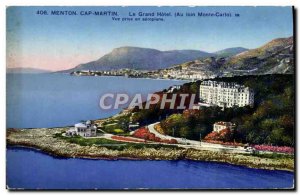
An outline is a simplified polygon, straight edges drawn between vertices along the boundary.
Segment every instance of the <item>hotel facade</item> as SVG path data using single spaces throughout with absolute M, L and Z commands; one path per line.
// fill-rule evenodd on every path
M 233 82 L 222 82 L 207 80 L 209 81 L 203 81 L 200 86 L 200 102 L 206 103 L 210 105 L 215 105 L 223 108 L 228 107 L 238 106 L 239 107 L 249 106 L 253 106 L 254 102 L 254 91 L 248 87 L 243 86 Z

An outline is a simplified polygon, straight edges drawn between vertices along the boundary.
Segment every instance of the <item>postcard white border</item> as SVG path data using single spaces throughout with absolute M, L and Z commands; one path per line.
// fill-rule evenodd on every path
M 141 1 L 137 0 L 127 0 L 126 2 L 118 0 L 111 0 L 106 2 L 91 0 L 71 0 L 67 1 L 55 0 L 42 1 L 36 0 L 0 0 L 0 39 L 1 43 L 0 52 L 1 56 L 0 60 L 1 64 L 0 69 L 1 76 L 0 77 L 0 87 L 1 91 L 0 100 L 0 124 L 1 128 L 0 137 L 1 142 L 0 147 L 0 192 L 4 194 L 12 193 L 6 190 L 6 164 L 5 159 L 6 147 L 5 143 L 6 117 L 6 77 L 6 45 L 5 26 L 6 26 L 5 15 L 7 6 L 30 6 L 34 5 L 39 6 L 49 6 L 53 5 L 66 6 L 131 6 L 135 5 L 140 6 L 207 6 L 276 6 L 295 6 L 295 7 L 299 13 L 300 2 L 296 0 L 241 0 L 237 1 L 233 0 L 209 0 L 205 1 L 193 0 L 186 0 L 182 1 L 178 0 L 145 0 Z M 297 81 L 299 81 L 299 69 L 298 64 L 296 64 L 297 68 Z M 65 192 L 47 192 L 47 194 L 61 194 Z M 300 116 L 297 113 L 297 125 L 296 130 L 298 130 L 298 125 Z M 166 192 L 147 192 L 150 193 L 161 194 Z M 220 192 L 201 192 L 204 193 L 215 194 Z M 111 192 L 101 192 L 101 194 L 112 194 Z M 267 192 L 254 192 L 256 194 L 262 194 Z M 36 192 L 28 192 L 25 194 L 36 194 Z M 87 192 L 76 192 L 76 194 L 84 194 Z M 299 26 L 299 18 L 296 22 L 296 26 Z M 298 44 L 296 49 L 298 56 L 299 56 Z M 299 143 L 299 131 L 296 138 Z M 297 87 L 297 91 L 299 91 L 300 87 L 298 83 Z M 179 194 L 188 193 L 184 191 L 182 192 L 178 192 Z M 297 96 L 297 103 L 300 97 Z M 294 36 L 298 37 L 298 33 Z M 297 104 L 297 111 L 299 105 Z M 297 165 L 299 161 L 297 158 Z M 299 188 L 299 181 L 297 185 Z M 233 193 L 231 191 L 227 193 Z M 68 193 L 74 193 L 73 191 Z M 114 194 L 120 192 L 114 192 Z M 272 191 L 267 193 L 273 193 Z M 193 192 L 196 193 L 201 193 L 199 192 Z M 139 194 L 143 192 L 138 192 Z

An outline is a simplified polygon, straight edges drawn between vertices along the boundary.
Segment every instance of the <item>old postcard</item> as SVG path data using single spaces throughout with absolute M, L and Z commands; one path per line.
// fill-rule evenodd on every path
M 248 7 L 244 6 L 194 7 L 113 7 L 29 6 L 23 7 L 13 6 L 6 9 L 7 62 L 6 67 L 6 119 L 6 173 L 8 190 L 167 190 L 267 189 L 272 190 L 280 189 L 293 190 L 295 178 L 295 98 L 294 7 Z

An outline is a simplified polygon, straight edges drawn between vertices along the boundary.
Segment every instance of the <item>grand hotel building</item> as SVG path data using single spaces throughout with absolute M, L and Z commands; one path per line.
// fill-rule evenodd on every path
M 200 86 L 200 102 L 206 103 L 210 105 L 215 105 L 219 106 L 223 108 L 228 107 L 238 106 L 239 107 L 249 106 L 253 106 L 254 102 L 254 94 L 253 90 L 248 87 L 243 86 L 233 82 L 222 82 L 207 80 L 209 81 L 203 81 Z

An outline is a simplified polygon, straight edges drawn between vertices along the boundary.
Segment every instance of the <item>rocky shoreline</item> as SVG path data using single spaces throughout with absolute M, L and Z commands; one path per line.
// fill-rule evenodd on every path
M 142 160 L 183 160 L 210 161 L 228 163 L 236 165 L 240 165 L 252 168 L 275 170 L 279 170 L 294 171 L 294 158 L 268 158 L 249 155 L 212 151 L 189 149 L 177 147 L 172 148 L 168 147 L 154 148 L 148 147 L 139 149 L 130 147 L 120 150 L 109 149 L 103 146 L 94 145 L 90 146 L 83 146 L 55 137 L 55 134 L 65 132 L 68 128 L 42 128 L 38 129 L 7 129 L 7 145 L 28 147 L 40 150 L 54 156 L 72 158 L 106 159 L 113 160 L 121 159 Z

